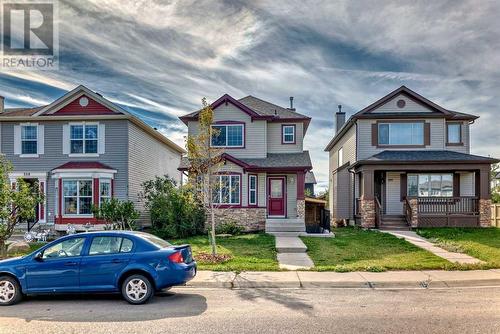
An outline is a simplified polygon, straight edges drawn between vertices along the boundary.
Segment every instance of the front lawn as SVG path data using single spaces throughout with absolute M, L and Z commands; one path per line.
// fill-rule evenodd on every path
M 500 268 L 500 228 L 491 227 L 493 228 L 434 228 L 418 229 L 417 233 L 435 243 L 439 246 L 450 251 L 462 252 L 486 262 L 486 266 L 493 268 Z
M 230 271 L 272 271 L 279 270 L 278 262 L 276 258 L 275 241 L 274 236 L 262 233 L 257 234 L 247 234 L 238 236 L 222 237 L 217 237 L 218 253 L 223 254 L 228 254 L 233 257 L 224 263 L 216 264 L 205 263 L 199 260 L 197 260 L 199 270 Z M 211 247 L 207 236 L 197 236 L 184 239 L 167 240 L 176 245 L 187 243 L 191 245 L 195 260 L 198 253 L 211 253 Z
M 308 253 L 315 264 L 313 270 L 324 271 L 370 271 L 403 270 L 442 269 L 447 269 L 457 266 L 449 262 L 390 234 L 374 231 L 369 231 L 356 228 L 334 228 L 335 238 L 301 237 L 308 248 Z

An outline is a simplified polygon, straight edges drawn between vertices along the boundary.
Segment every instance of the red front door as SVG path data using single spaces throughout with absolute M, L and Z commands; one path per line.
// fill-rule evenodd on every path
M 285 217 L 285 177 L 269 177 L 268 180 L 268 215 L 271 216 L 281 217 Z

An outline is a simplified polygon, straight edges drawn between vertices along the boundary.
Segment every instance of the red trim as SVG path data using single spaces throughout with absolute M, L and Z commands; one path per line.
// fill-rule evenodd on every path
M 54 113 L 49 115 L 53 115 L 57 116 L 64 115 L 107 115 L 122 114 L 112 110 L 85 94 L 84 94 L 73 99 L 73 101 L 68 104 Z M 86 97 L 88 100 L 88 105 L 84 107 L 80 105 L 79 101 L 82 97 Z
M 58 167 L 54 168 L 55 169 L 107 169 L 112 170 L 114 169 L 106 165 L 96 161 L 72 161 L 64 164 Z
M 59 207 L 58 214 L 59 212 L 58 223 L 61 224 L 62 222 L 62 217 L 63 213 L 62 202 L 63 198 L 62 197 L 62 178 L 59 178 L 58 197 L 58 203 Z
M 242 133 L 243 137 L 243 145 L 241 146 L 212 146 L 210 137 L 210 147 L 216 148 L 231 149 L 245 149 L 246 147 L 246 124 L 245 122 L 233 121 L 219 121 L 212 124 L 211 125 L 211 129 L 213 125 L 242 125 L 243 129 Z M 227 132 L 227 127 L 226 130 Z
M 111 179 L 111 197 L 114 197 L 114 179 Z
M 303 172 L 298 172 L 297 175 L 297 200 L 304 200 L 305 198 L 305 173 Z
M 271 198 L 270 195 L 270 181 L 273 179 L 282 179 L 282 188 L 283 199 L 282 197 L 283 203 L 283 210 L 284 212 L 283 217 L 287 217 L 287 177 L 285 176 L 268 176 L 267 181 L 267 188 L 268 196 L 266 204 L 267 204 L 267 215 L 271 217 L 270 211 L 270 207 L 269 203 Z M 274 214 L 273 217 L 275 217 Z
M 248 174 L 247 185 L 247 203 L 248 207 L 257 207 L 258 205 L 258 175 L 256 174 Z M 255 176 L 255 204 L 251 204 L 250 201 L 250 178 L 251 176 Z
M 93 205 L 98 206 L 99 204 L 99 198 L 100 194 L 99 189 L 99 178 L 94 178 L 93 181 Z
M 105 224 L 105 220 L 98 220 L 97 218 L 91 217 L 86 218 L 84 217 L 64 217 L 59 220 L 58 224 L 84 224 L 88 223 L 95 224 Z
M 296 124 L 281 124 L 281 144 L 285 145 L 292 144 L 296 144 Z M 294 138 L 293 142 L 285 142 L 284 139 L 285 135 L 284 130 L 285 127 L 293 127 L 293 138 Z

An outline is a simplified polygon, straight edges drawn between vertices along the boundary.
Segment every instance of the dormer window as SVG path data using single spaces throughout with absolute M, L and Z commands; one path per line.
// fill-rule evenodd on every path
M 211 144 L 212 147 L 217 147 L 240 148 L 244 148 L 244 124 L 217 124 L 211 126 L 212 133 Z
M 296 143 L 295 136 L 295 125 L 282 125 L 282 143 L 285 144 L 294 144 Z

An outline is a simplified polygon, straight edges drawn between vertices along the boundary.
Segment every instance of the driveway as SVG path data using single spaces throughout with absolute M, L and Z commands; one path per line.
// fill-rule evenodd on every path
M 153 299 L 152 303 L 137 307 L 129 305 L 116 296 L 90 296 L 49 298 L 39 297 L 12 307 L 0 308 L 0 333 L 134 333 L 257 333 L 297 333 L 424 332 L 428 333 L 461 332 L 500 333 L 500 288 L 439 289 L 419 290 L 320 289 L 209 289 L 179 288 Z

